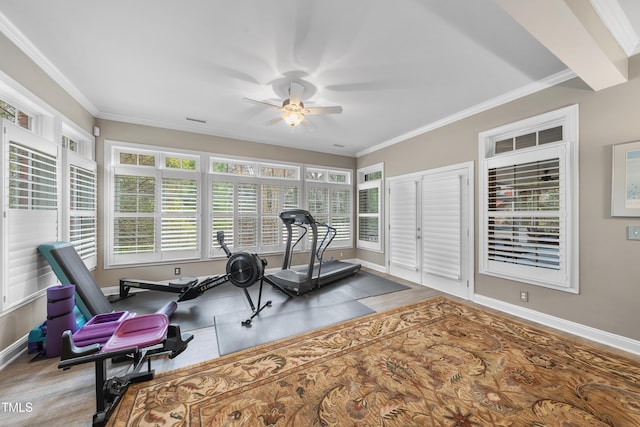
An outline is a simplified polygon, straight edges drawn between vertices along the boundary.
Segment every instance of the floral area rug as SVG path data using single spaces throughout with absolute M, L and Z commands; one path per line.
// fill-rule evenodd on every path
M 110 420 L 111 425 L 124 426 L 424 426 L 640 426 L 640 365 L 638 359 L 626 359 L 498 315 L 441 297 L 360 318 L 265 345 L 157 376 L 153 381 L 132 385 Z

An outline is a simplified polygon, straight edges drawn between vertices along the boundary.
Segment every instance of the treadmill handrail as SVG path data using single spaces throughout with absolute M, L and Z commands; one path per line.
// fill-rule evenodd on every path
M 337 229 L 333 227 L 328 224 L 318 223 L 318 224 L 327 228 L 327 231 L 324 236 L 317 249 L 316 253 L 316 257 L 321 264 L 332 261 L 333 257 L 326 261 L 323 259 L 324 253 L 330 244 L 337 234 Z

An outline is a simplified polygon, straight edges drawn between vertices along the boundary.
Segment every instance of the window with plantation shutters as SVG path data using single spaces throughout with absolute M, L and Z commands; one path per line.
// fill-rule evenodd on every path
M 500 128 L 493 136 L 491 131 L 481 134 L 481 151 L 484 155 L 481 185 L 481 272 L 556 289 L 577 292 L 577 201 L 575 196 L 577 189 L 577 107 L 570 107 L 514 124 L 513 128 Z M 518 127 L 527 130 L 518 134 Z
M 359 248 L 378 251 L 382 251 L 382 203 L 383 163 L 358 170 L 357 230 L 357 244 Z
M 328 223 L 338 230 L 331 248 L 352 246 L 353 235 L 352 171 L 345 169 L 314 167 L 306 169 L 301 165 L 232 157 L 227 158 L 208 153 L 184 150 L 176 151 L 140 144 L 105 140 L 105 189 L 108 211 L 105 215 L 105 267 L 140 265 L 167 261 L 202 260 L 227 256 L 219 247 L 217 233 L 223 231 L 225 243 L 233 252 L 244 251 L 265 254 L 282 252 L 286 245 L 286 230 L 279 216 L 284 209 L 309 209 L 319 221 Z M 304 238 L 297 250 L 308 250 L 309 246 Z M 294 228 L 293 240 L 301 236 L 300 230 Z
M 134 148 L 113 146 L 113 180 L 109 183 L 113 206 L 110 247 L 108 253 L 109 264 L 113 265 L 196 259 L 201 258 L 200 247 L 201 232 L 200 217 L 200 186 L 199 157 L 189 154 L 156 152 Z
M 6 261 L 2 269 L 2 310 L 18 305 L 57 282 L 55 276 L 37 250 L 38 245 L 44 242 L 57 240 L 59 228 L 59 147 L 11 123 L 1 121 L 3 129 L 3 144 L 2 169 L 6 171 L 7 179 L 4 183 L 3 209 L 6 213 L 2 219 L 3 229 L 7 231 L 7 236 L 2 241 L 2 259 Z
M 380 193 L 379 187 L 376 187 L 364 189 L 360 188 L 358 192 L 359 228 L 358 226 L 358 232 L 359 240 L 365 242 L 378 243 L 380 239 L 379 232 L 379 215 L 380 211 L 379 207 Z
M 331 244 L 330 248 L 348 247 L 352 245 L 352 201 L 351 172 L 343 170 L 334 170 L 313 167 L 305 169 L 305 179 L 308 210 L 319 223 L 327 224 L 336 229 L 336 234 Z M 320 243 L 327 230 L 320 226 L 318 230 Z M 307 240 L 311 241 L 310 232 Z
M 351 245 L 351 190 L 346 188 L 340 188 L 312 185 L 308 185 L 307 190 L 309 211 L 319 223 L 327 224 L 336 229 L 336 234 L 331 244 L 331 247 L 345 247 Z M 326 232 L 325 228 L 318 228 L 320 242 Z M 312 237 L 310 232 L 308 237 L 310 242 Z
M 60 142 L 62 149 L 61 162 L 63 170 L 60 175 L 63 191 L 61 201 L 63 206 L 61 236 L 63 241 L 68 241 L 73 245 L 86 266 L 90 269 L 94 269 L 97 264 L 97 201 L 96 197 L 97 185 L 97 164 L 94 159 L 95 155 L 94 148 L 95 142 L 92 136 L 85 131 L 66 119 L 62 119 L 62 131 Z
M 300 207 L 299 166 L 243 161 L 235 159 L 211 158 L 209 180 L 211 188 L 211 244 L 209 250 L 209 257 L 226 256 L 219 247 L 216 237 L 218 231 L 223 231 L 227 245 L 232 251 L 277 252 L 284 250 L 285 242 L 285 231 L 279 215 L 282 210 Z

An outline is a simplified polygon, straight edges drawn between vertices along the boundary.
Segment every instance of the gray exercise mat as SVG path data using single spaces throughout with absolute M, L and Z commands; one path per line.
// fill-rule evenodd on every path
M 271 299 L 272 305 L 283 304 L 276 312 L 314 308 L 402 290 L 408 287 L 367 272 L 361 271 L 355 275 L 337 281 L 302 295 L 291 298 L 265 282 L 263 288 L 262 303 Z M 245 312 L 251 313 L 251 308 L 241 289 L 228 282 L 206 292 L 198 298 L 178 303 L 178 308 L 171 318 L 171 322 L 180 325 L 182 331 L 187 331 L 214 326 L 214 317 L 242 312 L 241 317 L 245 316 Z M 141 291 L 137 296 L 111 303 L 115 311 L 125 310 L 143 314 L 152 313 L 168 302 L 178 298 L 178 294 L 156 291 Z M 259 285 L 255 284 L 247 290 L 257 306 Z M 264 316 L 269 311 L 275 311 L 273 307 L 268 307 L 258 316 Z
M 303 303 L 295 304 L 281 303 L 267 307 L 257 316 L 252 319 L 249 327 L 240 324 L 251 316 L 251 311 L 240 313 L 228 313 L 214 316 L 219 355 L 224 355 L 244 349 L 333 324 L 375 312 L 375 311 L 354 300 L 348 300 L 327 305 L 317 306 Z

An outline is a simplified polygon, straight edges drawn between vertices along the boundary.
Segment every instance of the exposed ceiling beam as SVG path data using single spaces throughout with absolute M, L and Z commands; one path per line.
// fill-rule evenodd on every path
M 596 91 L 626 82 L 628 78 L 628 57 L 595 12 L 590 2 L 583 0 L 497 0 L 498 4 L 548 49 L 552 52 L 582 79 L 587 84 Z

